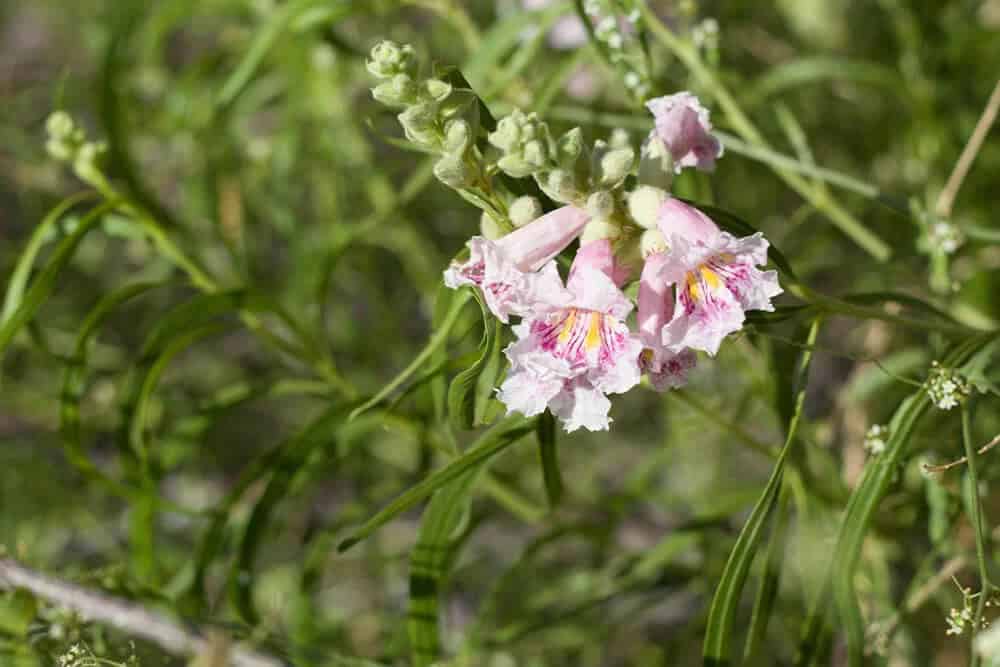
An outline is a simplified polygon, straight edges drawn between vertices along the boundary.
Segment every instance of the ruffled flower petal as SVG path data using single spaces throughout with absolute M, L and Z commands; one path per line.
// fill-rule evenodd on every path
M 640 377 L 638 358 L 643 345 L 630 331 L 624 320 L 632 305 L 606 273 L 584 262 L 574 267 L 573 278 L 565 291 L 571 296 L 569 303 L 562 301 L 564 293 L 557 293 L 559 301 L 542 304 L 513 330 L 519 339 L 504 350 L 512 366 L 498 393 L 509 410 L 531 415 L 540 413 L 546 406 L 562 419 L 568 431 L 583 427 L 592 430 L 607 429 L 609 403 L 604 394 L 625 392 L 638 384 Z
M 760 233 L 744 238 L 735 237 L 714 227 L 714 233 L 707 234 L 700 221 L 694 234 L 688 228 L 661 221 L 661 228 L 674 230 L 669 237 L 670 246 L 664 255 L 659 277 L 667 283 L 676 286 L 676 301 L 672 320 L 662 328 L 662 344 L 671 352 L 678 353 L 687 348 L 703 350 L 712 355 L 716 354 L 721 341 L 728 335 L 742 328 L 747 310 L 773 310 L 771 299 L 782 292 L 775 271 L 760 271 L 757 266 L 766 263 L 768 243 Z M 694 220 L 696 216 L 691 212 L 686 216 L 672 215 L 673 224 L 682 219 Z M 672 211 L 676 214 L 684 204 L 676 201 Z
M 654 116 L 656 128 L 650 138 L 659 140 L 671 155 L 675 173 L 680 173 L 684 167 L 694 167 L 705 172 L 714 169 L 715 160 L 723 154 L 723 145 L 713 134 L 708 110 L 702 106 L 696 96 L 687 91 L 652 99 L 647 103 L 647 107 Z
M 644 348 L 639 358 L 640 369 L 648 376 L 654 389 L 661 392 L 682 386 L 687 383 L 687 372 L 696 365 L 696 355 L 688 349 L 675 354 L 663 345 L 663 330 L 674 313 L 674 287 L 665 279 L 664 268 L 668 259 L 664 252 L 652 254 L 646 259 L 640 279 L 638 295 L 638 322 L 639 336 Z
M 552 259 L 577 237 L 588 220 L 586 213 L 579 209 L 567 206 L 556 210 L 495 241 L 479 236 L 473 237 L 468 243 L 470 258 L 463 262 L 454 262 L 444 273 L 445 286 L 455 289 L 468 284 L 479 288 L 489 309 L 497 318 L 506 324 L 510 315 L 523 316 L 535 311 L 543 303 L 559 304 L 568 298 Z

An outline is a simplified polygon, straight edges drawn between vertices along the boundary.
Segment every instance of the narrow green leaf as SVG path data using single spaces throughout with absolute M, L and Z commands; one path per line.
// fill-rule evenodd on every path
M 851 667 L 859 667 L 864 664 L 865 626 L 854 592 L 854 577 L 865 536 L 879 503 L 889 486 L 903 457 L 918 422 L 931 404 L 925 391 L 921 389 L 904 400 L 891 419 L 889 426 L 890 436 L 884 451 L 868 463 L 857 486 L 848 501 L 831 561 L 830 589 L 847 640 L 848 660 Z M 992 353 L 992 348 L 1000 334 L 988 334 L 967 339 L 954 347 L 942 361 L 944 366 L 964 371 L 978 361 L 976 354 Z M 809 627 L 820 627 L 826 609 L 819 607 L 809 621 Z
M 711 604 L 703 648 L 704 661 L 706 665 L 725 665 L 730 661 L 730 646 L 734 632 L 733 626 L 736 612 L 747 576 L 768 518 L 777 503 L 781 486 L 785 461 L 795 441 L 805 397 L 812 350 L 819 330 L 819 319 L 815 319 L 811 327 L 806 342 L 809 347 L 803 351 L 795 381 L 797 385 L 795 407 L 792 419 L 788 427 L 786 439 L 764 491 L 754 507 L 731 552 Z
M 476 389 L 478 381 L 491 358 L 498 338 L 497 325 L 482 298 L 477 291 L 472 291 L 473 295 L 480 307 L 483 320 L 483 335 L 479 346 L 480 356 L 471 366 L 455 376 L 449 387 L 447 400 L 449 414 L 454 425 L 461 429 L 471 429 L 476 423 L 477 394 Z
M 561 500 L 563 492 L 563 483 L 557 455 L 557 432 L 555 420 L 552 414 L 546 410 L 538 419 L 536 432 L 539 445 L 539 451 L 543 474 L 544 485 L 550 509 L 557 507 Z
M 827 80 L 841 80 L 878 86 L 891 92 L 904 94 L 907 89 L 896 70 L 874 62 L 861 61 L 819 56 L 821 57 L 799 58 L 779 64 L 771 68 L 748 86 L 748 104 L 753 105 L 790 88 Z
M 83 394 L 91 342 L 106 318 L 126 302 L 159 287 L 163 287 L 167 283 L 136 283 L 113 291 L 104 296 L 85 317 L 77 334 L 72 357 L 65 368 L 60 403 L 60 434 L 68 461 L 87 477 L 99 482 L 121 494 L 125 487 L 107 476 L 96 467 L 84 453 L 80 430 L 80 403 Z
M 382 526 L 418 503 L 439 488 L 491 458 L 534 430 L 534 420 L 515 416 L 504 420 L 482 435 L 470 449 L 399 496 L 365 523 L 350 537 L 342 541 L 338 546 L 338 551 L 342 552 L 368 537 Z
M 253 78 L 267 54 L 276 42 L 298 16 L 315 5 L 319 4 L 320 0 L 295 0 L 285 4 L 271 14 L 257 32 L 239 64 L 222 86 L 216 99 L 217 108 L 223 111 L 231 106 Z
M 423 515 L 418 540 L 410 554 L 409 597 L 407 624 L 412 663 L 417 667 L 428 667 L 440 658 L 439 602 L 445 579 L 461 542 L 463 519 L 468 516 L 471 492 L 476 481 L 488 462 L 484 461 L 441 488 L 435 491 Z
M 82 218 L 72 233 L 60 242 L 45 267 L 31 284 L 20 303 L 0 326 L 0 362 L 6 348 L 19 330 L 29 322 L 54 289 L 58 276 L 72 258 L 79 244 L 87 233 L 99 224 L 101 217 L 115 206 L 115 202 L 108 202 L 93 209 Z
M 777 598 L 779 581 L 783 563 L 786 531 L 788 522 L 789 507 L 787 490 L 781 490 L 775 514 L 774 525 L 767 547 L 764 570 L 751 616 L 751 620 L 744 651 L 744 660 L 750 661 L 759 653 L 766 634 L 770 618 Z
M 435 330 L 427 344 L 408 366 L 386 385 L 368 400 L 353 410 L 348 419 L 353 420 L 384 400 L 416 373 L 433 355 L 438 350 L 443 346 L 457 321 L 462 309 L 471 297 L 470 292 L 461 292 L 452 301 L 445 317 L 440 326 Z
M 304 466 L 317 447 L 327 446 L 333 438 L 332 432 L 345 420 L 347 409 L 343 406 L 336 406 L 328 409 L 302 431 L 280 448 L 282 454 L 275 460 L 269 460 L 273 472 L 263 493 L 253 507 L 237 548 L 237 555 L 230 573 L 230 582 L 233 604 L 243 620 L 252 626 L 260 622 L 252 597 L 253 572 L 257 552 L 271 516 L 278 503 L 290 492 L 292 481 L 297 472 Z
M 56 227 L 66 213 L 82 201 L 95 197 L 97 194 L 89 191 L 76 194 L 65 199 L 50 210 L 34 230 L 25 248 L 19 256 L 17 263 L 8 283 L 0 318 L 0 326 L 8 321 L 20 305 L 37 256 L 48 241 L 56 238 Z

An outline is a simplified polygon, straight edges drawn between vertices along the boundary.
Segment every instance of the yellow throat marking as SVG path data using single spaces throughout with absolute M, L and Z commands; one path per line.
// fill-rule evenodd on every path
M 567 317 L 564 321 L 562 329 L 559 334 L 558 339 L 558 343 L 566 343 L 572 334 L 573 329 L 577 315 L 577 310 L 573 309 L 569 313 Z
M 587 334 L 585 340 L 584 346 L 588 351 L 596 348 L 601 343 L 601 326 L 603 317 L 600 313 L 594 312 L 590 314 L 590 320 Z

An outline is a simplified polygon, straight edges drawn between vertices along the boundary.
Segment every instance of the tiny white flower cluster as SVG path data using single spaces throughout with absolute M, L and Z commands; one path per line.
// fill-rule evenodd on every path
M 962 635 L 967 625 L 971 625 L 973 620 L 973 612 L 970 606 L 967 604 L 960 610 L 953 607 L 946 618 L 947 626 L 946 635 Z
M 936 360 L 932 365 L 929 376 L 924 386 L 932 403 L 940 410 L 949 410 L 960 405 L 968 396 L 971 392 L 971 388 L 968 382 L 959 374 L 953 370 L 943 367 Z
M 889 430 L 886 425 L 874 424 L 869 428 L 864 437 L 863 446 L 865 450 L 875 457 L 880 454 L 885 450 L 890 434 Z
M 84 130 L 76 124 L 71 116 L 66 111 L 58 110 L 50 114 L 46 122 L 47 139 L 46 149 L 50 156 L 59 161 L 71 164 L 76 174 L 82 181 L 94 185 L 102 183 L 104 178 L 99 169 L 99 161 L 108 150 L 105 142 L 88 141 Z
M 692 30 L 691 37 L 694 44 L 697 48 L 707 51 L 713 51 L 718 48 L 719 38 L 719 25 L 716 19 L 709 17 L 695 25 Z
M 74 643 L 66 652 L 58 657 L 58 667 L 89 667 L 97 664 L 96 660 L 87 648 L 81 643 Z
M 626 37 L 635 33 L 635 26 L 642 17 L 637 2 L 618 3 L 625 6 L 624 21 L 619 20 L 618 10 L 599 0 L 589 0 L 584 4 L 585 12 L 597 21 L 594 30 L 595 38 L 607 46 L 612 63 L 624 70 L 623 81 L 630 92 L 639 100 L 645 99 L 650 90 L 650 83 L 648 74 L 644 68 L 634 63 L 625 50 Z
M 947 255 L 954 254 L 961 246 L 965 241 L 964 235 L 959 228 L 950 223 L 942 221 L 937 221 L 930 225 L 928 236 L 932 247 Z

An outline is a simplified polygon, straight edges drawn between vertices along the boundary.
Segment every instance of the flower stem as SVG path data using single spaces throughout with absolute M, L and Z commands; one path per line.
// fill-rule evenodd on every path
M 977 607 L 970 634 L 970 641 L 974 641 L 982 622 L 983 609 L 991 588 L 986 563 L 985 547 L 986 536 L 983 530 L 976 461 L 977 453 L 972 441 L 969 408 L 963 405 L 961 415 L 963 440 L 967 459 L 969 489 L 968 508 L 975 535 L 977 560 L 980 582 L 980 590 L 977 602 Z M 979 667 L 979 658 L 973 647 L 970 662 L 970 667 Z

